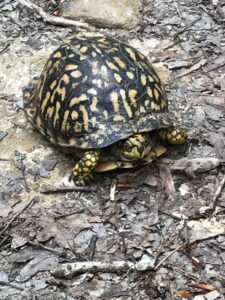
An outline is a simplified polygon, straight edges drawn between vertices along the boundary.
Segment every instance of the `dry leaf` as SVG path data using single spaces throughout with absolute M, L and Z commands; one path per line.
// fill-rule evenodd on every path
M 192 295 L 189 291 L 185 290 L 181 290 L 178 292 L 178 296 L 183 299 L 189 299 Z
M 199 240 L 205 239 L 223 234 L 225 234 L 225 224 L 220 223 L 216 221 L 211 220 L 211 221 L 206 219 L 203 219 L 199 220 L 193 220 L 188 222 L 187 225 L 191 230 L 190 231 L 190 241 L 193 242 Z
M 188 286 L 195 288 L 203 289 L 204 290 L 211 291 L 216 290 L 216 287 L 212 285 L 203 283 L 198 283 L 200 284 L 191 284 Z
M 88 222 L 91 223 L 101 223 L 102 221 L 100 217 L 101 216 L 91 216 L 87 218 Z

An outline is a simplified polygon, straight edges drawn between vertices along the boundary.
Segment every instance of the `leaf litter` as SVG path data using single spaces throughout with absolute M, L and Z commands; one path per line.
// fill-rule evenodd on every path
M 213 299 L 224 299 L 224 251 L 225 247 L 224 226 L 224 214 L 225 210 L 223 177 L 224 173 L 224 143 L 225 137 L 224 106 L 224 59 L 222 55 L 225 45 L 223 41 L 224 29 L 220 12 L 224 8 L 214 1 L 205 3 L 169 2 L 158 0 L 154 3 L 143 1 L 144 6 L 142 20 L 136 28 L 122 37 L 130 44 L 137 45 L 154 63 L 159 64 L 171 105 L 182 111 L 184 128 L 188 131 L 189 141 L 187 147 L 179 150 L 173 150 L 148 166 L 133 171 L 96 175 L 88 191 L 68 190 L 67 175 L 73 164 L 71 158 L 59 153 L 30 129 L 21 112 L 17 113 L 12 104 L 15 98 L 19 101 L 22 83 L 15 78 L 15 69 L 8 60 L 16 56 L 16 69 L 23 74 L 23 82 L 27 82 L 34 75 L 38 75 L 49 53 L 64 41 L 65 36 L 72 34 L 70 29 L 49 25 L 13 0 L 0 3 L 1 17 L 7 26 L 3 27 L 0 43 L 4 51 L 0 53 L 4 75 L 17 84 L 8 83 L 2 91 L 5 100 L 1 101 L 1 117 L 4 121 L 0 133 L 1 190 L 0 195 L 0 254 L 1 265 L 0 299 L 17 299 L 28 298 L 32 295 L 41 299 L 59 298 L 76 299 L 141 299 Z M 103 264 L 118 261 L 139 263 L 144 271 L 90 274 L 78 275 L 70 280 L 63 281 L 53 277 L 50 271 L 64 263 L 82 262 Z M 59 1 L 49 1 L 48 8 L 38 0 L 34 2 L 48 10 Z M 112 31 L 103 29 L 106 34 L 122 34 L 126 32 L 116 30 Z M 34 197 L 39 197 L 30 207 L 25 205 Z M 18 160 L 19 154 L 24 155 L 23 164 Z M 30 70 L 26 69 L 27 63 L 34 65 Z M 11 47 L 7 47 L 5 41 L 9 41 Z M 151 270 L 144 269 L 151 264 Z

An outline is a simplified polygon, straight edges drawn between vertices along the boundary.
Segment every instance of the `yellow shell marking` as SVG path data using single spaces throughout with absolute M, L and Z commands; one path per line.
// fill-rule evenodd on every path
M 154 78 L 153 77 L 149 75 L 148 78 L 149 82 L 154 82 Z
M 61 127 L 62 131 L 65 131 L 66 129 L 67 121 L 70 111 L 68 110 L 67 109 L 64 113 L 62 125 Z
M 54 107 L 48 107 L 46 114 L 47 117 L 52 118 L 53 113 L 54 111 Z
M 144 107 L 142 106 L 141 105 L 139 109 L 140 113 L 145 113 L 146 111 Z
M 161 101 L 161 109 L 162 109 L 166 108 L 168 104 L 167 105 L 167 100 L 166 102 L 163 98 Z
M 97 91 L 93 88 L 91 88 L 87 90 L 87 93 L 94 95 L 97 95 Z
M 69 76 L 66 74 L 64 74 L 61 78 L 61 80 L 59 80 L 65 82 L 65 84 L 68 84 L 70 80 Z
M 62 53 L 59 51 L 58 51 L 52 56 L 55 58 L 61 58 L 62 57 Z
M 100 89 L 102 85 L 102 81 L 99 79 L 93 79 L 92 82 L 93 84 L 98 86 Z
M 75 71 L 71 72 L 71 76 L 75 78 L 78 78 L 82 76 L 82 73 L 81 72 L 77 70 L 78 71 Z
M 78 113 L 76 111 L 72 111 L 71 116 L 72 120 L 74 120 L 78 119 Z
M 55 114 L 53 124 L 54 128 L 55 127 L 57 122 L 59 118 L 59 111 L 61 107 L 60 103 L 61 102 L 57 101 L 55 106 L 56 110 L 55 108 Z
M 67 66 L 66 64 L 65 71 L 76 70 L 78 67 L 78 65 L 72 64 L 68 64 Z
M 153 100 L 151 103 L 151 109 L 154 111 L 160 111 L 161 108 L 160 105 L 156 104 Z
M 153 98 L 153 92 L 151 88 L 149 87 L 147 87 L 147 92 L 150 98 Z
M 95 127 L 97 123 L 97 121 L 96 117 L 92 117 L 91 119 L 91 123 L 93 127 Z
M 86 46 L 84 46 L 80 48 L 80 51 L 81 53 L 85 53 L 88 49 L 88 47 Z
M 141 76 L 141 82 L 143 86 L 146 86 L 146 81 L 147 79 L 145 75 L 143 73 Z
M 136 100 L 137 91 L 133 89 L 131 89 L 130 91 L 129 89 L 128 95 L 131 101 L 131 104 L 135 107 L 137 107 L 137 98 Z
M 116 63 L 122 68 L 126 68 L 126 64 L 122 61 L 120 57 L 115 56 L 115 57 L 112 58 L 116 61 Z
M 84 105 L 80 105 L 80 111 L 81 111 L 83 115 L 83 120 L 84 128 L 87 132 L 88 130 L 88 113 Z
M 97 97 L 93 97 L 92 102 L 90 106 L 91 111 L 93 112 L 98 111 L 97 107 L 98 99 Z
M 108 65 L 110 69 L 114 70 L 119 71 L 119 68 L 114 64 L 112 62 L 106 61 L 107 66 Z
M 105 37 L 103 37 L 97 41 L 107 45 L 109 44 L 107 40 L 106 41 Z
M 115 112 L 118 112 L 119 110 L 119 109 L 118 94 L 116 92 L 112 92 L 110 95 L 110 99 L 111 101 Z
M 43 126 L 43 122 L 40 116 L 38 115 L 36 119 L 37 126 L 40 128 L 44 127 Z
M 148 107 L 150 102 L 149 100 L 145 100 L 144 103 L 146 107 Z
M 94 45 L 92 46 L 94 47 L 96 52 L 102 55 L 102 53 L 100 49 Z
M 157 89 L 155 87 L 154 92 L 155 98 L 158 102 L 159 97 L 159 93 Z
M 57 81 L 55 79 L 50 85 L 50 89 L 52 90 L 56 87 L 57 83 Z
M 125 47 L 125 49 L 130 56 L 135 62 L 136 60 L 136 56 L 132 49 L 128 47 Z
M 157 75 L 152 75 L 152 77 L 153 77 L 155 82 L 160 83 L 160 81 Z
M 87 100 L 88 98 L 86 94 L 82 94 L 78 97 L 75 97 L 70 100 L 70 105 L 69 106 L 71 107 L 76 104 L 78 104 L 83 101 Z
M 119 74 L 115 73 L 114 72 L 114 76 L 117 82 L 120 83 L 122 80 L 122 78 Z
M 103 65 L 103 67 L 102 65 L 100 71 L 103 77 L 106 78 L 108 77 L 107 69 L 106 66 Z
M 98 71 L 99 67 L 98 69 L 98 61 L 95 61 L 91 62 L 92 67 L 92 71 L 93 75 L 96 75 Z
M 132 115 L 132 111 L 127 101 L 126 97 L 126 93 L 124 89 L 121 89 L 120 92 L 121 96 L 123 101 L 124 107 L 129 117 L 131 118 L 133 114 Z
M 65 99 L 66 93 L 66 88 L 64 87 L 60 88 L 60 86 L 58 85 L 53 94 L 51 97 L 51 102 L 53 103 L 55 95 L 57 92 L 60 96 L 61 94 L 61 100 L 63 101 Z
M 47 104 L 49 100 L 51 95 L 49 91 L 46 93 L 46 96 L 42 103 L 41 108 L 42 113 L 44 111 Z
M 129 71 L 126 72 L 126 73 L 129 78 L 132 79 L 134 78 L 134 73 L 133 73 Z
M 155 88 L 160 92 L 158 93 L 163 94 L 163 89 L 156 83 L 155 84 Z
M 115 115 L 113 119 L 115 121 L 125 121 L 125 117 L 121 115 Z

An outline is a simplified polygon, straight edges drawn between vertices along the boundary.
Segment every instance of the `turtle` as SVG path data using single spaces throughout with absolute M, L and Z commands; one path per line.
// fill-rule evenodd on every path
M 111 37 L 103 36 L 75 36 L 55 50 L 48 59 L 40 76 L 35 83 L 25 90 L 24 97 L 24 109 L 29 120 L 51 143 L 61 148 L 63 151 L 73 153 L 78 160 L 72 169 L 71 177 L 76 185 L 84 185 L 91 176 L 93 171 L 106 171 L 117 168 L 131 168 L 148 163 L 166 151 L 165 142 L 174 145 L 185 143 L 186 139 L 185 130 L 180 127 L 176 113 L 168 110 L 168 99 L 159 77 L 148 59 L 141 53 L 130 45 Z

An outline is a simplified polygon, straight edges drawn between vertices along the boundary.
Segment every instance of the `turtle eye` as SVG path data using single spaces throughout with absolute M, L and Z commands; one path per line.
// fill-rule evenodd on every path
M 126 151 L 130 151 L 131 150 L 131 146 L 127 143 L 126 142 L 123 146 L 123 149 Z

